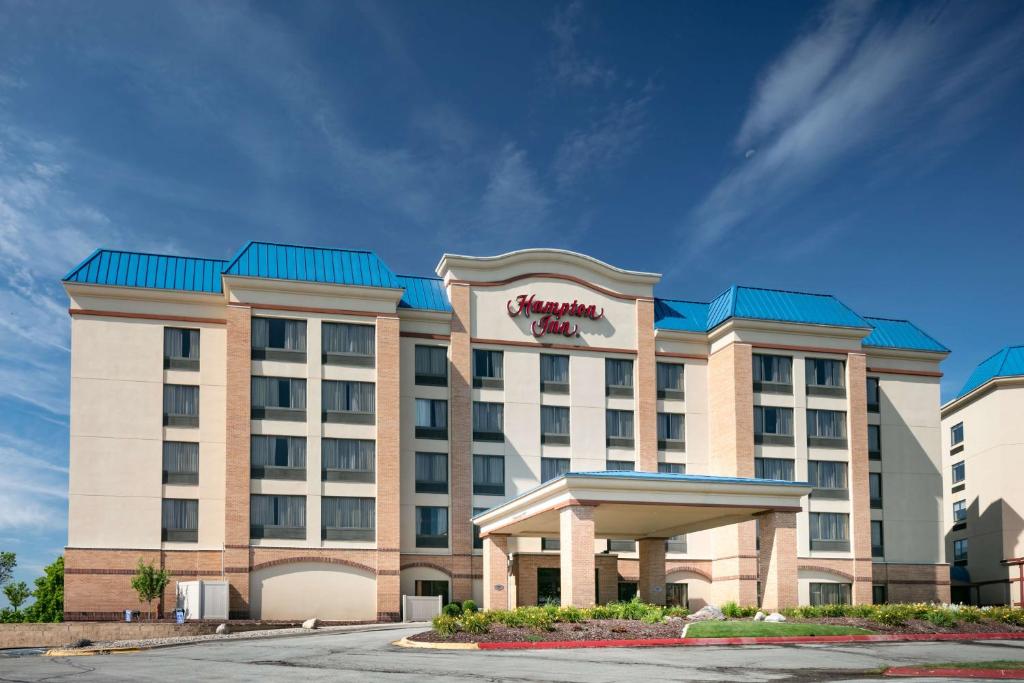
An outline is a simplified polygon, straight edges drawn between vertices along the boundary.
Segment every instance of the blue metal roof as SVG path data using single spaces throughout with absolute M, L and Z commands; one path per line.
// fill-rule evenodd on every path
M 797 487 L 807 487 L 810 483 L 784 480 L 688 474 L 679 474 L 641 471 L 615 470 L 602 470 L 600 471 L 568 472 L 559 476 L 567 478 L 590 477 L 677 481 L 684 481 L 714 483 L 731 483 L 765 485 L 781 485 Z
M 370 287 L 401 288 L 396 276 L 374 252 L 298 246 L 261 242 L 248 242 L 237 254 L 224 270 L 225 275 L 278 279 Z
M 835 297 L 827 295 L 736 286 L 734 285 L 710 303 L 708 331 L 731 318 L 755 319 L 808 324 L 863 328 L 871 328 L 867 322 Z
M 67 274 L 62 281 L 89 284 L 216 293 L 222 292 L 221 274 L 228 262 L 223 260 L 150 254 L 102 249 L 98 249 Z
M 654 328 L 690 332 L 705 332 L 707 328 L 708 311 L 709 305 L 705 303 L 692 302 L 668 299 L 655 299 L 654 306 Z
M 422 309 L 448 312 L 452 311 L 443 282 L 440 278 L 400 275 L 396 276 L 400 286 L 406 289 L 399 304 L 400 308 Z
M 1009 377 L 1024 376 L 1024 346 L 1007 346 L 980 363 L 971 374 L 956 398 L 962 397 L 993 379 L 1001 377 Z
M 862 340 L 862 345 L 873 347 L 905 349 L 948 353 L 950 350 L 909 321 L 870 317 L 864 317 L 874 328 L 867 337 Z

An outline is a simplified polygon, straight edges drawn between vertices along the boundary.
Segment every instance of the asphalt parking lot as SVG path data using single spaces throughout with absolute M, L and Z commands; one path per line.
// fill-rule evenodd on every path
M 560 681 L 584 683 L 618 683 L 625 680 L 670 681 L 809 681 L 878 679 L 882 667 L 948 661 L 1024 660 L 1024 641 L 991 641 L 975 643 L 888 643 L 848 645 L 823 645 L 502 651 L 442 651 L 401 649 L 390 642 L 421 629 L 398 627 L 389 631 L 322 633 L 260 640 L 211 642 L 131 653 L 82 657 L 0 656 L 0 681 L 250 681 L 258 678 L 277 681 L 391 681 L 414 682 L 475 680 L 498 681 Z

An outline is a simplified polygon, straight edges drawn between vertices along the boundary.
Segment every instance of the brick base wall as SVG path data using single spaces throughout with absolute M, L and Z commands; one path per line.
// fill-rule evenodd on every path
M 874 584 L 887 585 L 887 593 L 889 602 L 937 602 L 946 603 L 950 602 L 950 585 L 949 566 L 945 564 L 896 564 L 874 563 L 872 569 Z

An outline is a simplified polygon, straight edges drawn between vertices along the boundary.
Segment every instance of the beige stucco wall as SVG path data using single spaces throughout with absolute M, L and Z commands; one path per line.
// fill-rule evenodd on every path
M 271 620 L 288 619 L 303 620 L 314 617 L 322 620 L 373 621 L 376 617 L 376 581 L 373 573 L 344 565 L 310 562 L 303 562 L 278 565 L 254 571 L 250 577 L 251 607 L 253 618 Z

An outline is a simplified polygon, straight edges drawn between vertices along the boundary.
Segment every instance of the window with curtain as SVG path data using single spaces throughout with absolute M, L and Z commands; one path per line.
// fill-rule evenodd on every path
M 757 383 L 764 383 L 788 385 L 792 384 L 792 358 L 784 356 L 753 354 L 753 381 Z
M 326 354 L 344 354 L 371 357 L 375 356 L 375 327 L 371 325 L 365 325 L 345 323 L 323 322 L 321 326 L 322 346 L 322 352 Z
M 817 513 L 813 512 L 809 514 L 810 520 L 810 537 L 812 541 L 849 541 L 849 515 L 845 513 Z
M 503 379 L 503 351 L 475 349 L 473 352 L 473 366 L 474 378 L 499 379 Z
M 955 484 L 962 483 L 965 479 L 965 464 L 963 461 L 956 463 L 952 467 L 952 483 Z
M 754 406 L 754 427 L 755 435 L 793 436 L 793 412 L 791 408 L 764 406 Z
M 440 548 L 447 547 L 448 543 L 449 515 L 447 507 L 417 506 L 416 511 L 416 547 Z
M 795 481 L 795 461 L 790 459 L 776 458 L 760 458 L 755 458 L 755 477 L 761 479 L 767 479 L 787 481 Z
M 542 483 L 556 478 L 570 471 L 570 458 L 551 458 L 541 457 L 541 477 Z
M 848 489 L 847 474 L 847 464 L 843 462 L 812 460 L 808 460 L 808 480 L 813 487 L 824 489 Z
M 416 345 L 415 350 L 415 378 L 416 384 L 425 385 L 445 386 L 447 382 L 447 374 L 448 364 L 446 347 L 439 346 Z
M 869 473 L 869 495 L 870 507 L 879 509 L 882 508 L 882 475 L 879 473 Z
M 306 410 L 306 380 L 302 379 L 254 376 L 251 380 L 252 409 L 281 409 Z
M 687 553 L 687 537 L 685 533 L 680 535 L 674 536 L 666 540 L 666 552 L 673 553 Z M 668 584 L 668 586 L 679 585 L 685 586 L 685 584 Z
M 543 435 L 555 435 L 568 436 L 570 428 L 569 420 L 570 416 L 569 408 L 560 406 L 541 406 L 541 431 Z
M 541 354 L 540 358 L 541 380 L 542 383 L 569 384 L 569 357 L 564 355 Z
M 164 414 L 164 424 L 168 426 L 176 426 L 191 427 L 198 426 L 199 412 L 199 386 L 164 384 L 163 404 Z
M 503 496 L 505 492 L 505 460 L 503 456 L 495 455 L 485 455 L 473 454 L 473 494 L 478 495 L 498 495 Z
M 676 363 L 670 363 L 658 362 L 656 366 L 656 387 L 658 391 L 669 391 L 682 392 L 684 387 L 683 381 L 684 365 Z
M 166 327 L 164 331 L 164 367 L 168 369 L 198 369 L 200 354 L 200 331 L 196 329 L 187 329 Z
M 615 460 L 606 460 L 606 471 L 635 471 L 635 464 L 633 461 Z
M 964 426 L 962 421 L 951 427 L 951 446 L 955 446 L 961 444 L 964 439 Z
M 657 437 L 659 441 L 684 441 L 684 415 L 675 413 L 663 413 L 659 412 L 657 415 Z
M 306 464 L 306 441 L 305 437 L 261 435 L 251 435 L 250 457 L 251 461 L 251 477 L 261 479 L 281 479 L 304 480 Z
M 162 499 L 162 535 L 164 540 L 172 542 L 194 542 L 198 540 L 198 500 L 190 499 Z
M 416 452 L 415 457 L 415 491 L 419 493 L 448 493 L 448 455 L 444 453 L 436 453 Z
M 851 594 L 852 584 L 834 583 L 810 583 L 810 604 L 814 606 L 840 604 L 851 604 Z
M 252 330 L 251 343 L 254 350 L 270 349 L 300 352 L 306 352 L 306 321 L 277 318 L 252 317 Z
M 812 438 L 837 440 L 846 438 L 846 414 L 842 411 L 807 409 L 807 422 L 808 436 Z
M 967 507 L 966 500 L 959 500 L 953 503 L 953 518 L 954 522 L 964 522 L 967 518 Z
M 305 538 L 306 515 L 306 496 L 273 495 L 253 494 L 250 497 L 250 537 L 255 538 L 280 538 L 301 539 Z
M 447 438 L 447 427 L 448 405 L 446 400 L 432 399 L 416 399 L 415 405 L 416 409 L 415 420 L 416 434 L 417 438 Z
M 487 402 L 473 402 L 473 424 L 474 438 L 479 440 L 482 436 L 491 439 L 499 437 L 503 438 L 503 404 Z
M 480 535 L 480 527 L 474 524 L 473 527 L 473 549 L 483 549 L 483 540 Z M 489 508 L 475 507 L 471 509 L 474 517 L 487 511 Z
M 880 427 L 880 425 L 874 425 L 868 424 L 868 446 L 869 458 L 873 460 L 881 460 Z
M 606 411 L 606 421 L 607 435 L 609 438 L 628 439 L 632 439 L 634 435 L 634 415 L 632 411 L 618 410 L 612 410 L 610 409 Z
M 959 566 L 967 564 L 968 558 L 968 539 L 961 539 L 957 540 L 954 540 L 953 545 L 954 563 Z
M 198 484 L 199 444 L 190 442 L 181 442 L 165 441 L 163 445 L 162 459 L 163 463 L 163 482 L 169 484 Z
M 633 361 L 628 359 L 612 359 L 610 358 L 605 360 L 606 376 L 606 386 L 613 388 L 633 388 Z
M 686 474 L 686 468 L 685 464 L 677 463 L 658 462 L 658 473 L 679 474 Z
M 323 410 L 327 412 L 344 412 L 373 414 L 375 410 L 375 384 L 370 382 L 322 380 Z
M 835 387 L 844 387 L 844 361 L 832 359 L 805 358 L 806 380 L 808 386 Z
M 879 412 L 880 408 L 880 380 L 876 377 L 867 377 L 866 381 L 867 391 L 867 410 L 870 412 Z
M 883 522 L 879 520 L 871 520 L 871 534 L 872 556 L 875 557 L 884 557 L 884 543 Z
M 322 537 L 327 540 L 375 540 L 375 497 L 335 497 L 323 496 L 321 500 L 321 515 Z
M 374 440 L 323 438 L 321 442 L 321 464 L 327 480 L 352 481 L 374 481 L 375 463 L 375 444 Z M 332 477 L 332 473 L 339 475 Z

